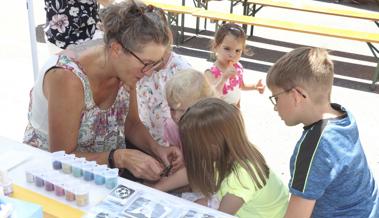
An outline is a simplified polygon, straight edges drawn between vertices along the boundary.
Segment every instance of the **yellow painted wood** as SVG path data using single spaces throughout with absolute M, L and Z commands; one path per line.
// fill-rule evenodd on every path
M 68 205 L 42 195 L 38 193 L 34 192 L 30 190 L 14 184 L 13 186 L 14 192 L 11 196 L 17 199 L 26 201 L 34 203 L 39 205 L 43 207 L 44 217 L 59 218 L 78 218 L 82 217 L 85 213 L 83 211 L 76 208 L 71 207 Z
M 313 25 L 295 22 L 256 17 L 240 15 L 208 10 L 185 6 L 168 4 L 149 0 L 143 0 L 147 4 L 151 4 L 164 10 L 173 13 L 186 14 L 190 14 L 197 17 L 206 18 L 213 20 L 218 20 L 243 24 L 260 26 L 278 29 L 308 33 L 327 36 L 348 39 L 366 42 L 379 43 L 379 34 L 375 33 L 351 30 L 317 25 Z M 289 2 L 285 2 L 268 0 L 247 0 L 253 2 L 258 3 L 258 2 L 267 4 L 275 2 L 276 3 L 282 3 L 283 8 L 287 5 L 292 4 L 295 8 L 295 4 Z M 371 17 L 374 19 L 379 19 L 379 13 L 370 13 L 376 16 Z M 369 17 L 363 15 L 360 17 Z M 342 13 L 341 9 L 338 13 Z
M 318 5 L 313 4 L 306 2 L 293 1 L 287 0 L 288 1 L 278 0 L 247 0 L 248 3 L 253 3 L 267 6 L 298 10 L 312 12 L 332 15 L 349 17 L 356 18 L 365 19 L 375 21 L 379 21 L 379 12 L 374 12 L 352 9 L 342 9 L 329 7 L 325 7 Z
M 323 26 L 306 24 L 280 20 L 275 20 L 271 19 L 248 16 L 240 15 L 225 13 L 214 11 L 207 10 L 205 11 L 196 11 L 191 14 L 196 17 L 207 18 L 213 20 L 218 20 L 243 24 L 260 26 L 278 29 L 294 31 L 314 34 L 334 37 L 354 40 L 366 42 L 379 43 L 379 33 L 374 33 L 358 31 Z
M 196 11 L 203 10 L 205 10 L 199 8 L 187 6 L 177 5 L 169 4 L 147 0 L 143 0 L 144 3 L 148 5 L 150 4 L 156 7 L 163 9 L 163 10 L 171 13 L 184 14 L 191 14 Z

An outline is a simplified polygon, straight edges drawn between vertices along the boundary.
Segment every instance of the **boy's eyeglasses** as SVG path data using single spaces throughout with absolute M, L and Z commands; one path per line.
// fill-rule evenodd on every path
M 142 72 L 146 72 L 148 71 L 156 68 L 162 63 L 162 59 L 156 62 L 148 63 L 146 63 L 139 57 L 133 52 L 127 48 L 125 47 L 120 43 L 124 49 L 125 50 L 137 59 L 140 63 L 144 65 L 144 66 L 141 70 Z
M 302 93 L 302 92 L 295 88 L 292 88 L 288 89 L 278 93 L 271 96 L 269 96 L 269 98 L 272 104 L 275 106 L 277 105 L 278 97 L 282 94 L 289 92 L 294 89 L 297 92 L 304 98 L 306 98 L 306 95 Z

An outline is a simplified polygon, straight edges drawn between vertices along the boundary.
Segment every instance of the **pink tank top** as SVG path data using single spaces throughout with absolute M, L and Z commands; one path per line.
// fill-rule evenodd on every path
M 223 89 L 223 93 L 221 93 L 225 95 L 229 92 L 232 91 L 236 88 L 240 88 L 243 83 L 243 68 L 241 64 L 240 63 L 236 63 L 232 66 L 234 66 L 237 72 L 237 76 L 230 77 L 224 84 Z M 220 78 L 222 74 L 222 72 L 219 68 L 214 65 L 210 68 L 211 73 L 214 75 L 216 79 Z

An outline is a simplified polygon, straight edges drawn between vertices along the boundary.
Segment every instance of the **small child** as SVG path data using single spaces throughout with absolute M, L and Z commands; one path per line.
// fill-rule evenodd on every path
M 242 54 L 245 50 L 246 42 L 246 35 L 243 29 L 238 25 L 231 23 L 223 24 L 216 33 L 212 45 L 212 49 L 216 56 L 216 60 L 213 66 L 205 72 L 207 78 L 219 94 L 221 98 L 227 102 L 238 106 L 239 108 L 241 95 L 240 90 L 257 90 L 261 94 L 264 92 L 265 86 L 260 79 L 256 84 L 246 85 L 243 79 L 243 68 L 239 61 Z
M 242 115 L 237 107 L 217 98 L 207 98 L 199 101 L 188 109 L 182 117 L 179 123 L 179 131 L 183 146 L 183 154 L 189 182 L 192 189 L 200 192 L 207 197 L 217 192 L 221 200 L 219 210 L 230 214 L 248 218 L 253 217 L 278 218 L 282 218 L 287 207 L 288 199 L 288 190 L 279 178 L 268 166 L 263 156 L 252 143 L 250 143 L 245 131 Z
M 329 217 L 379 218 L 379 204 L 377 185 L 369 168 L 360 140 L 356 122 L 351 113 L 339 104 L 331 104 L 330 100 L 333 81 L 334 68 L 333 63 L 328 56 L 328 52 L 324 49 L 318 48 L 302 47 L 294 50 L 281 57 L 270 69 L 267 75 L 267 85 L 273 94 L 270 99 L 282 120 L 289 126 L 301 124 L 305 126 L 301 137 L 297 143 L 290 161 L 291 178 L 289 182 L 289 187 L 291 194 L 286 216 L 291 218 L 304 217 L 322 218 Z
M 182 115 L 187 109 L 189 107 L 200 99 L 207 97 L 215 96 L 215 92 L 202 73 L 192 69 L 186 69 L 188 70 L 183 70 L 174 75 L 171 79 L 167 81 L 165 88 L 166 96 L 172 119 L 167 119 L 164 125 L 164 139 L 172 146 L 177 146 L 182 150 L 181 142 L 179 136 L 177 125 Z M 151 186 L 162 191 L 170 191 L 188 185 L 188 181 L 185 168 L 181 168 L 167 177 L 163 177 L 160 181 Z

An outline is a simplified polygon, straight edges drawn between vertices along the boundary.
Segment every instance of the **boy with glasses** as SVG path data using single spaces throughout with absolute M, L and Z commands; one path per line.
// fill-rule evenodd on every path
M 340 105 L 331 103 L 330 98 L 333 81 L 334 67 L 326 49 L 303 47 L 289 52 L 277 61 L 270 69 L 267 75 L 267 87 L 274 93 L 270 98 L 275 110 L 288 126 L 303 124 L 304 130 L 301 137 L 297 143 L 290 161 L 291 178 L 289 182 L 289 188 L 291 196 L 285 217 L 298 218 L 311 217 L 315 218 L 322 217 L 373 217 L 379 217 L 377 185 L 369 168 L 359 137 L 356 121 L 350 112 Z

